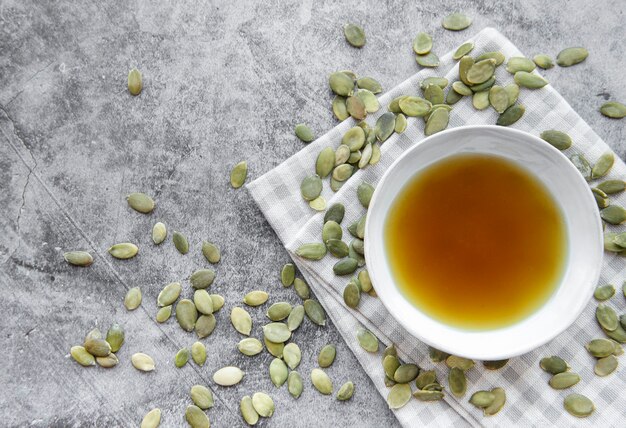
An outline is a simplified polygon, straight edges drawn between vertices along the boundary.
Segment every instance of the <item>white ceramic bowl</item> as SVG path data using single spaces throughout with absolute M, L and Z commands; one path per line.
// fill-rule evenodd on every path
M 548 342 L 571 325 L 580 314 L 591 297 L 599 277 L 603 253 L 602 225 L 597 207 L 589 186 L 568 159 L 559 151 L 539 138 L 519 130 L 496 126 L 466 126 L 441 132 L 427 138 L 409 149 L 391 165 L 378 184 L 369 207 L 366 226 L 365 255 L 367 266 L 378 295 L 392 316 L 410 333 L 429 345 L 452 354 L 480 360 L 499 360 L 523 354 Z M 415 174 L 438 160 L 461 153 L 479 153 L 501 156 L 522 166 L 536 176 L 546 187 L 562 210 L 569 243 L 565 272 L 554 293 L 543 306 L 526 318 L 510 326 L 492 330 L 471 331 L 449 326 L 424 314 L 405 298 L 395 283 L 386 255 L 384 230 L 387 215 L 397 196 Z

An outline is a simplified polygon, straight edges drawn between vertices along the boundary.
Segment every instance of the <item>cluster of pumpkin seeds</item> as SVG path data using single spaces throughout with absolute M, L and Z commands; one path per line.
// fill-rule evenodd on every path
M 272 398 L 266 392 L 256 392 L 251 397 L 247 395 L 243 397 L 240 402 L 240 411 L 245 422 L 249 425 L 253 426 L 258 422 L 260 417 L 267 418 L 271 417 L 276 409 Z
M 114 322 L 108 330 L 104 338 L 98 328 L 94 328 L 86 335 L 82 346 L 78 345 L 71 347 L 70 354 L 76 362 L 85 367 L 98 365 L 105 368 L 112 368 L 118 364 L 119 360 L 115 353 L 119 351 L 125 340 L 125 334 L 123 328 L 118 324 Z
M 570 368 L 566 361 L 557 356 L 543 357 L 539 364 L 542 370 L 552 375 L 548 383 L 553 388 L 558 390 L 567 389 L 577 384 L 580 380 L 580 376 L 576 373 L 570 371 Z M 579 394 L 573 393 L 565 397 L 564 402 L 564 408 L 571 414 L 577 417 L 588 417 L 595 409 L 595 407 L 589 398 Z M 592 345 L 592 349 L 596 350 L 596 345 Z

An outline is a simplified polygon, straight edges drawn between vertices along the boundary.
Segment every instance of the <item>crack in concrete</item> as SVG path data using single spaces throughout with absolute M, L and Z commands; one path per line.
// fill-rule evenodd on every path
M 52 65 L 55 61 L 54 60 L 52 61 L 42 68 L 38 70 L 29 78 L 22 84 L 22 88 L 12 97 L 10 99 L 2 109 L 5 113 L 6 115 L 6 111 L 5 108 L 9 106 L 14 100 L 18 98 L 18 96 L 22 94 L 26 88 L 29 82 L 30 82 L 39 74 L 44 71 Z M 15 130 L 15 125 L 14 128 Z

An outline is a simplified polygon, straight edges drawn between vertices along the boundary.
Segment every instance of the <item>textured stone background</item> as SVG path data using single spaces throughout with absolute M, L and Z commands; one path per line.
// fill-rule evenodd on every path
M 234 363 L 246 371 L 244 382 L 233 388 L 213 387 L 217 404 L 208 413 L 214 427 L 242 426 L 237 405 L 242 395 L 267 390 L 276 401 L 276 414 L 260 426 L 393 426 L 398 423 L 332 325 L 321 329 L 306 322 L 294 337 L 303 350 L 302 372 L 306 390 L 298 401 L 270 383 L 267 373 L 270 356 L 244 357 L 235 348 L 240 337 L 229 324 L 228 313 L 249 289 L 268 289 L 272 300 L 299 301 L 292 289 L 282 289 L 277 272 L 289 257 L 245 190 L 234 191 L 228 184 L 229 169 L 242 158 L 248 160 L 250 180 L 257 177 L 303 147 L 291 132 L 295 123 L 307 121 L 319 136 L 334 125 L 326 79 L 329 72 L 347 68 L 376 78 L 388 89 L 418 70 L 409 46 L 416 31 L 433 33 L 436 52 L 442 55 L 485 26 L 497 27 L 528 55 L 544 52 L 554 55 L 565 46 L 584 45 L 592 54 L 582 66 L 548 71 L 544 74 L 600 136 L 624 158 L 624 122 L 604 118 L 596 110 L 605 99 L 626 100 L 624 30 L 626 3 L 620 1 L 559 0 L 555 1 L 357 1 L 169 2 L 1 0 L 0 5 L 0 241 L 0 345 L 5 363 L 0 373 L 0 413 L 3 426 L 137 426 L 148 409 L 161 407 L 164 426 L 181 426 L 191 384 L 212 384 L 211 375 L 217 368 Z M 192 293 L 186 281 L 192 271 L 206 265 L 198 249 L 203 238 L 220 244 L 224 253 L 212 290 L 227 298 L 213 335 L 204 340 L 210 354 L 205 367 L 174 368 L 172 358 L 179 347 L 192 345 L 195 337 L 182 331 L 174 320 L 159 326 L 154 321 L 157 292 L 169 281 L 184 280 L 186 297 Z M 112 370 L 80 367 L 68 357 L 69 349 L 96 325 L 104 330 L 116 320 L 125 326 L 128 340 L 119 353 L 121 364 Z M 328 342 L 338 345 L 338 358 L 329 372 L 334 379 L 353 379 L 358 389 L 352 401 L 344 404 L 314 392 L 307 379 L 320 348 Z M 150 229 L 155 221 L 164 221 L 170 229 L 183 231 L 191 240 L 191 253 L 181 257 L 169 242 L 156 248 L 150 241 Z M 131 191 L 144 191 L 157 199 L 158 207 L 149 217 L 129 210 L 123 197 Z M 445 32 L 438 23 L 445 14 L 460 10 L 474 17 L 473 27 L 461 33 Z M 361 51 L 346 45 L 340 28 L 347 20 L 363 24 L 369 41 Z M 133 241 L 141 247 L 139 256 L 129 261 L 112 260 L 105 252 L 111 243 Z M 90 269 L 73 268 L 62 261 L 62 252 L 87 248 L 97 260 Z M 140 97 L 130 97 L 126 90 L 126 72 L 135 65 L 143 72 L 145 89 Z M 157 371 L 147 374 L 136 371 L 129 362 L 132 352 L 150 353 L 157 361 Z M 121 303 L 127 288 L 140 285 L 145 302 L 139 311 L 127 312 Z M 255 324 L 253 335 L 260 337 L 264 309 L 251 310 Z

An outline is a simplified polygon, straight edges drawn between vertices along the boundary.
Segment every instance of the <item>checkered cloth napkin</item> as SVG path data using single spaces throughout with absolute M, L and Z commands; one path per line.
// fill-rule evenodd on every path
M 595 320 L 596 302 L 590 301 L 583 313 L 572 326 L 548 344 L 523 356 L 511 359 L 504 368 L 496 371 L 485 370 L 480 363 L 468 371 L 468 393 L 460 400 L 448 393 L 442 402 L 426 403 L 413 399 L 404 407 L 393 412 L 403 426 L 553 426 L 592 425 L 599 427 L 623 425 L 626 408 L 626 371 L 622 367 L 604 379 L 593 374 L 594 361 L 583 345 L 595 337 L 605 337 Z M 395 344 L 399 355 L 405 362 L 414 362 L 424 369 L 435 369 L 442 384 L 447 387 L 447 371 L 444 363 L 433 364 L 429 359 L 427 346 L 413 337 L 398 324 L 379 300 L 364 293 L 358 309 L 350 309 L 343 302 L 342 293 L 348 279 L 333 275 L 332 266 L 337 260 L 329 256 L 320 261 L 306 261 L 295 255 L 295 250 L 304 242 L 319 242 L 324 214 L 314 212 L 300 196 L 300 183 L 304 177 L 313 173 L 317 153 L 326 146 L 337 147 L 344 132 L 356 124 L 350 119 L 343 122 L 290 158 L 247 186 L 254 199 L 284 244 L 337 328 L 383 397 L 387 396 L 381 360 L 382 348 L 378 354 L 370 354 L 359 346 L 354 334 L 361 325 L 374 332 L 384 345 Z M 543 130 L 552 129 L 564 131 L 572 137 L 574 145 L 564 154 L 583 153 L 590 162 L 595 162 L 600 155 L 610 149 L 550 85 L 538 90 L 522 89 L 518 101 L 526 107 L 526 114 L 512 126 L 538 136 Z M 346 206 L 346 214 L 342 224 L 347 235 L 346 227 L 365 213 L 356 199 L 356 187 L 363 181 L 376 185 L 386 170 L 404 151 L 424 138 L 423 129 L 424 123 L 421 118 L 409 118 L 406 132 L 395 134 L 382 145 L 382 155 L 379 163 L 358 171 L 337 193 L 333 193 L 326 179 L 322 194 L 329 204 L 340 202 Z M 372 126 L 391 100 L 397 96 L 422 94 L 418 85 L 426 77 L 444 75 L 451 83 L 458 78 L 458 67 L 450 52 L 441 58 L 441 64 L 436 70 L 424 69 L 380 97 L 381 110 L 366 119 Z M 551 355 L 560 355 L 583 380 L 572 388 L 560 391 L 548 387 L 549 376 L 538 367 L 539 359 Z M 449 127 L 495 123 L 498 115 L 492 108 L 480 112 L 473 108 L 469 97 L 464 97 L 451 112 Z M 475 45 L 473 56 L 488 51 L 501 51 L 507 58 L 524 55 L 507 39 L 493 28 L 486 28 L 471 39 Z M 497 386 L 504 387 L 508 400 L 501 412 L 492 417 L 483 417 L 482 412 L 467 402 L 473 391 L 489 389 Z M 563 398 L 571 392 L 581 393 L 592 399 L 598 409 L 588 418 L 580 421 L 563 410 Z M 612 283 L 620 286 L 626 277 L 626 265 L 620 256 L 605 254 L 600 283 Z M 623 178 L 626 174 L 626 166 L 621 160 L 617 160 L 608 178 Z M 625 311 L 626 301 L 620 291 L 608 303 L 620 313 Z M 502 85 L 512 82 L 512 76 L 499 66 L 496 80 Z M 612 195 L 613 202 L 626 207 L 626 196 Z

